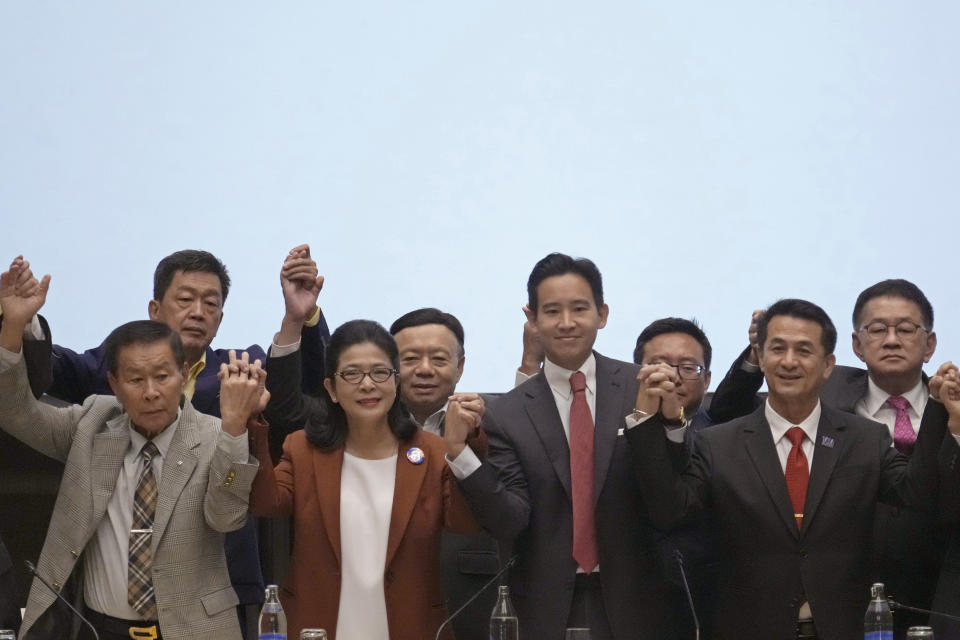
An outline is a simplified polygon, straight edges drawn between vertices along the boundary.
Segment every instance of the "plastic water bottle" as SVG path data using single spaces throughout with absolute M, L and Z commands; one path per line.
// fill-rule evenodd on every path
M 500 585 L 499 590 L 498 598 L 490 618 L 490 640 L 519 640 L 519 632 L 518 619 L 509 596 L 509 587 L 505 585 Z
M 864 626 L 864 640 L 893 640 L 893 616 L 888 602 L 885 596 L 883 583 L 874 583 L 871 588 L 871 599 L 866 612 Z
M 265 602 L 261 610 L 258 623 L 258 640 L 287 640 L 287 621 L 278 596 L 278 585 L 267 585 L 265 593 Z

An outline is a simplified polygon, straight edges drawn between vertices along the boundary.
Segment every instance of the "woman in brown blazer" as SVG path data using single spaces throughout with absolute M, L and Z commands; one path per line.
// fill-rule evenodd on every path
M 432 638 L 445 616 L 439 571 L 440 532 L 443 527 L 467 533 L 478 529 L 445 461 L 446 446 L 442 438 L 416 428 L 399 398 L 396 375 L 398 351 L 392 336 L 375 321 L 353 320 L 336 329 L 327 346 L 324 387 L 318 399 L 300 391 L 300 350 L 271 359 L 267 385 L 273 395 L 267 414 L 273 426 L 304 425 L 285 439 L 282 458 L 275 469 L 270 462 L 267 429 L 253 429 L 255 456 L 262 462 L 251 493 L 251 512 L 259 516 L 294 515 L 294 543 L 290 572 L 280 592 L 291 638 L 303 628 L 325 628 L 334 640 L 339 628 L 343 640 L 388 640 Z M 482 402 L 452 397 L 446 418 L 472 427 L 480 423 Z M 274 340 L 284 345 L 282 332 Z

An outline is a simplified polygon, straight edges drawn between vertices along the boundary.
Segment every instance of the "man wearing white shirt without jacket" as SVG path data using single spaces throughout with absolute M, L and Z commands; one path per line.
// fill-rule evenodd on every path
M 609 308 L 604 304 L 601 274 L 592 261 L 551 253 L 536 264 L 528 280 L 529 320 L 535 325 L 545 352 L 544 372 L 489 404 L 483 420 L 489 440 L 489 455 L 482 463 L 464 445 L 453 446 L 448 432 L 448 458 L 461 487 L 482 526 L 501 540 L 513 540 L 518 563 L 510 575 L 511 594 L 519 617 L 521 636 L 561 640 L 567 627 L 590 627 L 594 640 L 677 637 L 663 607 L 668 589 L 653 548 L 658 535 L 648 521 L 622 430 L 635 423 L 634 409 L 648 391 L 637 383 L 638 366 L 607 358 L 592 351 L 598 330 L 605 325 Z M 682 433 L 673 453 L 683 456 Z

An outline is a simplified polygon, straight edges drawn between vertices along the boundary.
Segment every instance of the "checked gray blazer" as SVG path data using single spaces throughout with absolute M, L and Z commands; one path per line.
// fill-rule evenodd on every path
M 153 579 L 161 632 L 167 640 L 200 636 L 207 640 L 238 640 L 241 636 L 236 612 L 237 596 L 231 587 L 223 547 L 223 534 L 241 527 L 246 520 L 251 484 L 259 463 L 252 457 L 244 465 L 230 461 L 224 449 L 218 445 L 222 437 L 219 419 L 198 413 L 188 402 L 184 402 L 180 422 L 166 457 L 161 475 L 153 539 Z M 82 404 L 59 409 L 39 402 L 31 394 L 23 360 L 12 361 L 5 353 L 0 360 L 0 427 L 36 450 L 66 464 L 55 507 L 38 565 L 38 573 L 60 590 L 78 567 L 78 562 L 104 516 L 129 444 L 129 418 L 113 396 L 91 396 Z M 69 629 L 60 628 L 54 595 L 35 579 L 30 592 L 20 637 L 24 640 L 69 637 Z

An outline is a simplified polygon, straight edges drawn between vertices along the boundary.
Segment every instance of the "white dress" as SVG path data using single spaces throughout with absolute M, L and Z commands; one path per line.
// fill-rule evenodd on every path
M 341 553 L 341 586 L 336 635 L 339 640 L 389 640 L 384 588 L 385 562 L 396 475 L 397 455 L 377 460 L 359 458 L 345 452 L 341 474 L 340 515 Z

